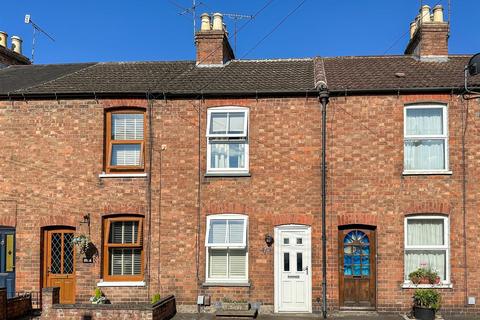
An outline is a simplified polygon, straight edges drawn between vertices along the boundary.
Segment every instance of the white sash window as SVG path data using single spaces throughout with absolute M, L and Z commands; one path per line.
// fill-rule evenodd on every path
M 404 173 L 437 173 L 448 172 L 448 133 L 447 110 L 445 105 L 434 105 L 415 105 L 405 107 L 404 114 Z
M 419 268 L 423 268 L 430 269 L 437 272 L 441 279 L 442 283 L 447 284 L 450 282 L 449 269 L 449 222 L 447 217 L 441 216 L 413 216 L 405 218 L 405 281 L 409 283 L 408 275 Z
M 249 150 L 248 139 L 248 117 L 249 113 L 247 108 L 239 107 L 222 107 L 218 108 L 211 108 L 207 110 L 207 173 L 218 174 L 237 174 L 248 173 L 249 163 L 248 154 Z
M 207 254 L 206 267 L 207 272 L 206 279 L 207 282 L 246 282 L 248 279 L 248 261 L 247 238 L 247 226 L 248 220 L 247 216 L 242 215 L 225 214 L 221 215 L 212 215 L 207 217 L 207 229 L 205 242 Z

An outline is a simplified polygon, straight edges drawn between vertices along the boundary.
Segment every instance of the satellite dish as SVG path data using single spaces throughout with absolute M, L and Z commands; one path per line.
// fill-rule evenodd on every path
M 478 53 L 471 58 L 468 64 L 468 69 L 470 76 L 474 76 L 480 74 L 480 53 Z

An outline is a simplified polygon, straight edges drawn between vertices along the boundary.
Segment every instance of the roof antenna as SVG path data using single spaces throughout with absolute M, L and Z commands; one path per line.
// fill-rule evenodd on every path
M 253 15 L 248 15 L 229 13 L 222 13 L 222 15 L 234 20 L 234 51 L 236 54 L 237 50 L 237 24 L 238 20 L 245 19 L 251 20 L 255 18 L 254 17 Z
M 48 38 L 54 42 L 55 42 L 55 39 L 42 29 L 36 24 L 33 21 L 30 14 L 26 14 L 25 17 L 25 21 L 24 19 L 25 24 L 29 24 L 32 25 L 33 31 L 32 44 L 32 48 L 31 61 L 33 64 L 34 60 L 35 46 L 36 35 L 36 31 L 38 31 L 42 33 L 48 37 Z
M 199 7 L 203 5 L 205 5 L 205 3 L 201 2 L 201 1 L 197 3 L 197 0 L 192 0 L 192 6 L 187 8 L 183 6 L 172 0 L 170 0 L 171 3 L 177 7 L 183 10 L 183 11 L 178 13 L 178 14 L 183 16 L 184 15 L 191 14 L 193 18 L 193 39 L 195 39 L 196 27 L 196 11 L 197 7 Z

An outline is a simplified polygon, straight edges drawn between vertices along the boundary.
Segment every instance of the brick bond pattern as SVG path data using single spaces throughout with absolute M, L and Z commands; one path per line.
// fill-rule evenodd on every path
M 321 144 L 320 107 L 316 98 L 299 98 L 176 100 L 158 100 L 153 103 L 153 145 L 151 228 L 145 222 L 144 241 L 147 262 L 145 268 L 147 287 L 101 288 L 112 302 L 147 302 L 153 293 L 174 294 L 179 308 L 194 310 L 197 294 L 211 294 L 213 303 L 225 297 L 261 303 L 267 309 L 272 307 L 274 293 L 273 252 L 266 249 L 264 236 L 280 224 L 299 223 L 312 224 L 313 310 L 321 308 L 316 298 L 321 297 L 321 189 L 320 162 Z M 462 119 L 466 106 L 458 97 L 449 95 L 401 95 L 397 96 L 352 96 L 331 98 L 328 116 L 328 302 L 331 309 L 338 307 L 338 272 L 337 231 L 340 224 L 369 224 L 377 227 L 378 279 L 377 308 L 381 311 L 398 311 L 410 308 L 412 290 L 400 289 L 403 279 L 403 226 L 405 214 L 422 212 L 449 214 L 451 227 L 451 278 L 454 289 L 442 289 L 445 310 L 476 312 L 477 306 L 464 307 L 465 300 L 463 243 L 461 141 Z M 147 107 L 147 101 L 134 99 L 100 100 L 22 101 L 0 102 L 0 135 L 3 139 L 0 188 L 3 204 L 0 213 L 0 224 L 17 228 L 17 291 L 38 291 L 41 278 L 40 240 L 42 227 L 55 225 L 74 226 L 78 233 L 88 233 L 87 225 L 79 223 L 87 212 L 91 214 L 91 237 L 101 251 L 101 218 L 115 213 L 142 213 L 148 220 L 147 179 L 100 179 L 97 175 L 103 171 L 104 110 L 113 106 Z M 406 102 L 441 101 L 449 104 L 449 135 L 451 176 L 402 176 L 403 158 L 403 107 Z M 251 286 L 246 288 L 202 287 L 205 277 L 205 249 L 204 244 L 206 215 L 220 212 L 243 213 L 249 215 L 249 275 Z M 226 105 L 250 107 L 250 177 L 234 178 L 204 177 L 206 163 L 206 108 Z M 480 297 L 479 272 L 476 263 L 480 256 L 473 245 L 480 230 L 477 215 L 480 145 L 475 116 L 480 106 L 470 101 L 466 135 L 467 163 L 467 245 L 468 295 Z M 76 260 L 76 302 L 86 302 L 102 275 L 100 259 L 93 264 L 83 264 L 78 254 Z

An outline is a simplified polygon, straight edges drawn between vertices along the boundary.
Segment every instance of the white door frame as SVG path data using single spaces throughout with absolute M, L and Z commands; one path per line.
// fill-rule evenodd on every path
M 312 255 L 311 230 L 311 226 L 303 225 L 292 224 L 288 225 L 275 226 L 274 230 L 274 297 L 274 313 L 284 312 L 307 313 L 312 313 Z M 308 259 L 306 259 L 308 269 L 307 284 L 307 291 L 306 295 L 307 306 L 307 310 L 295 311 L 279 311 L 280 299 L 280 283 L 281 279 L 280 270 L 280 259 L 281 237 L 280 235 L 282 231 L 305 231 L 308 239 L 307 247 Z

